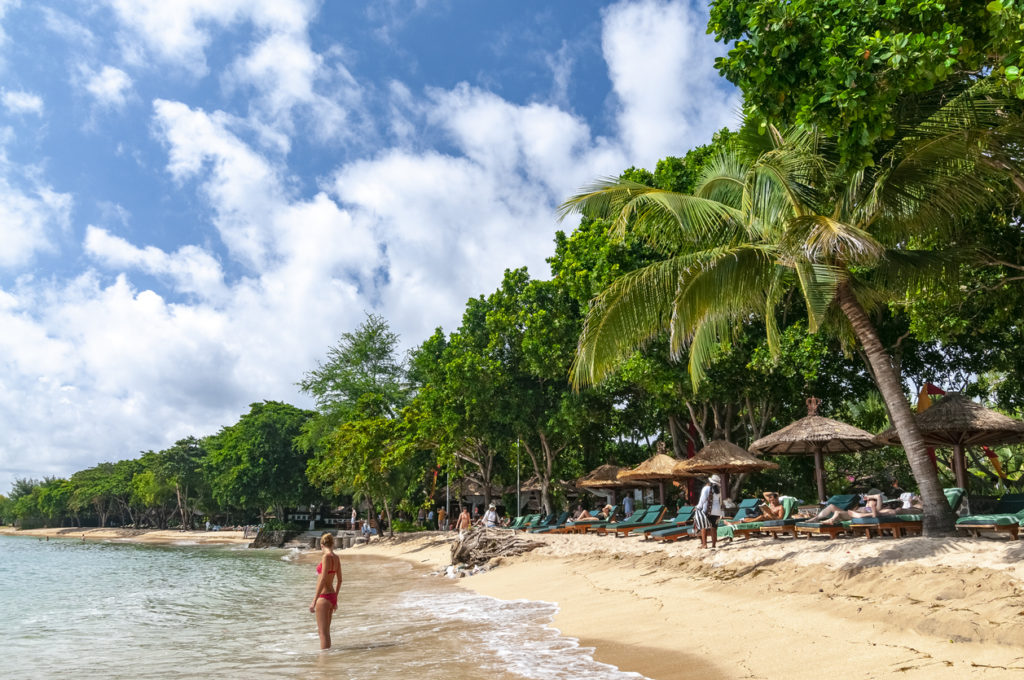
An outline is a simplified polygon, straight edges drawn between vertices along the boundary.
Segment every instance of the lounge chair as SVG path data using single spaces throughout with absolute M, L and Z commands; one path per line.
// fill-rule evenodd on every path
M 880 536 L 886 531 L 890 531 L 894 537 L 898 538 L 911 533 L 922 533 L 922 515 L 918 512 L 908 511 L 894 515 L 884 514 L 874 517 L 852 518 L 850 522 L 850 527 L 855 534 L 863 532 L 867 538 L 871 538 L 873 532 Z M 958 487 L 944 488 L 944 494 L 954 513 L 958 510 L 967 490 Z
M 648 507 L 645 513 L 639 520 L 632 522 L 622 522 L 610 525 L 602 529 L 598 529 L 598 533 L 606 534 L 611 533 L 617 538 L 621 535 L 625 535 L 635 528 L 650 526 L 659 523 L 662 519 L 666 510 L 663 505 L 653 505 Z
M 692 521 L 694 510 L 694 506 L 684 505 L 679 508 L 676 516 L 669 520 L 653 525 L 635 528 L 628 533 L 629 536 L 643 536 L 646 541 L 654 533 L 678 528 L 688 526 Z
M 526 520 L 526 516 L 517 516 L 509 525 L 503 528 L 514 531 L 522 527 Z
M 544 514 L 535 514 L 527 517 L 526 519 L 518 530 L 527 531 L 531 528 L 534 528 L 542 525 L 547 518 Z
M 599 525 L 608 524 L 610 520 L 598 520 L 596 521 L 590 521 L 568 522 L 562 530 L 563 533 L 585 533 L 591 528 L 595 528 Z M 614 517 L 618 511 L 619 505 L 615 505 L 610 508 L 609 517 Z M 596 517 L 600 511 L 592 511 L 591 515 Z
M 693 534 L 693 530 L 692 526 L 680 526 L 680 527 L 653 532 L 651 533 L 651 537 L 661 541 L 670 542 L 686 538 Z M 744 499 L 738 504 L 736 513 L 731 520 L 738 520 L 752 516 L 756 513 L 756 509 L 759 499 Z M 731 527 L 729 527 L 730 531 L 723 532 L 719 531 L 718 537 L 731 537 Z M 719 529 L 726 529 L 725 525 L 720 525 Z
M 530 533 L 549 533 L 560 529 L 564 527 L 570 515 L 570 513 L 566 511 L 561 513 L 558 517 L 556 521 L 551 523 L 546 526 L 536 528 L 530 530 Z
M 984 515 L 971 515 L 958 519 L 956 523 L 956 529 L 966 531 L 976 536 L 980 536 L 981 531 L 1005 532 L 1010 534 L 1013 540 L 1017 540 L 1024 518 L 1024 494 L 1008 494 L 999 499 L 995 507 L 993 513 Z
M 831 539 L 849 530 L 849 523 L 831 523 L 804 521 L 799 521 L 791 529 L 783 526 L 784 532 L 780 528 L 780 533 L 791 533 L 796 537 L 803 533 L 808 536 L 821 535 L 826 535 Z M 822 506 L 834 505 L 845 510 L 854 509 L 859 503 L 859 494 L 843 494 L 830 497 Z
M 796 533 L 794 528 L 798 520 L 790 518 L 800 503 L 798 499 L 788 496 L 780 499 L 783 509 L 783 518 L 776 520 L 767 520 L 740 524 L 731 526 L 733 537 L 749 538 L 751 534 L 769 533 L 776 539 L 779 533 Z
M 606 521 L 604 522 L 587 522 L 585 527 L 581 527 L 582 533 L 602 533 L 605 528 L 609 526 L 613 526 L 618 523 L 611 521 Z M 646 515 L 646 509 L 641 508 L 636 510 L 623 522 L 633 522 L 638 521 Z

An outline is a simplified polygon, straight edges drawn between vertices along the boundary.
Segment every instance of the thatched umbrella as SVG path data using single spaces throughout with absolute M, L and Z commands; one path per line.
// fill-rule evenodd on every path
M 677 461 L 675 468 L 676 474 L 689 475 L 720 473 L 727 477 L 723 479 L 722 487 L 725 491 L 729 489 L 727 475 L 731 473 L 739 473 L 778 468 L 778 464 L 757 458 L 739 446 L 723 440 L 714 440 L 690 458 L 684 461 Z
M 664 444 L 660 442 L 656 453 L 635 468 L 628 470 L 621 470 L 618 475 L 618 479 L 627 481 L 642 480 L 658 481 L 660 503 L 664 503 L 664 480 L 693 476 L 684 472 L 676 472 L 676 464 L 681 461 L 666 454 Z
M 917 423 L 926 445 L 936 447 L 951 447 L 953 451 L 953 465 L 957 486 L 967 489 L 967 469 L 964 453 L 965 447 L 1016 443 L 1024 442 L 1024 421 L 1014 419 L 987 408 L 958 393 L 949 392 L 932 406 L 916 416 Z M 874 438 L 877 443 L 887 445 L 900 445 L 900 440 L 895 428 L 890 428 Z
M 858 452 L 881 447 L 872 434 L 845 423 L 816 415 L 820 400 L 812 397 L 806 400 L 809 415 L 783 428 L 752 443 L 749 449 L 754 452 L 771 455 L 797 455 L 814 454 L 815 476 L 820 501 L 824 502 L 826 498 L 823 454 Z
M 579 478 L 576 482 L 576 486 L 584 488 L 618 488 L 625 486 L 624 482 L 618 479 L 618 475 L 622 468 L 611 464 L 604 464 Z
M 676 461 L 675 470 L 680 475 L 690 475 L 714 473 L 739 473 L 778 468 L 778 464 L 757 458 L 739 446 L 723 440 L 715 440 L 702 449 L 691 458 L 684 461 Z

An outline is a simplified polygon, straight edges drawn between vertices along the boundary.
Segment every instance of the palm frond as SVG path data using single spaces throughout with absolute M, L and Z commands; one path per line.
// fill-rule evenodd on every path
M 817 332 L 829 308 L 835 299 L 837 287 L 842 278 L 839 269 L 827 265 L 800 261 L 794 268 L 800 284 L 800 288 L 806 304 L 810 331 Z
M 657 262 L 626 274 L 616 280 L 594 300 L 585 320 L 570 373 L 570 381 L 577 388 L 598 383 L 612 371 L 619 362 L 670 325 L 672 302 L 676 295 L 683 275 L 692 264 L 692 258 L 684 257 Z
M 885 249 L 871 234 L 853 225 L 838 221 L 825 215 L 809 214 L 792 218 L 789 222 L 780 244 L 782 252 L 796 259 L 806 259 L 811 262 L 833 264 L 840 263 L 854 265 L 875 265 L 884 253 Z

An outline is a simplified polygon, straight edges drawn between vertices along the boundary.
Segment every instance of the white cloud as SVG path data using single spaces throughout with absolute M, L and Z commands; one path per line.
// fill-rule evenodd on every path
M 0 22 L 4 19 L 9 9 L 21 6 L 20 0 L 0 0 Z M 7 33 L 0 27 L 0 46 L 5 44 L 7 40 Z
M 19 268 L 28 264 L 36 253 L 54 250 L 56 236 L 69 225 L 72 202 L 70 195 L 56 191 L 36 178 L 37 168 L 14 168 L 0 152 L 0 245 L 0 268 Z
M 152 275 L 170 277 L 177 291 L 193 294 L 206 301 L 221 301 L 225 296 L 224 278 L 220 265 L 214 257 L 197 246 L 187 245 L 169 254 L 155 247 L 137 248 L 127 241 L 93 225 L 88 225 L 84 245 L 85 252 L 100 261 L 108 268 L 136 269 Z
M 44 106 L 42 98 L 35 94 L 29 92 L 4 90 L 2 93 L 2 102 L 4 107 L 10 112 L 14 114 L 25 114 L 29 113 L 38 115 L 42 114 Z
M 706 13 L 694 9 L 688 2 L 667 2 L 663 0 L 644 0 L 640 2 L 621 2 L 605 10 L 602 44 L 614 90 L 619 102 L 618 117 L 622 139 L 639 165 L 652 168 L 657 160 L 668 155 L 681 155 L 694 146 L 708 142 L 713 132 L 725 126 L 734 125 L 741 102 L 739 94 L 719 77 L 713 66 L 713 58 L 724 53 L 726 48 L 705 33 Z
M 206 0 L 181 0 L 170 3 L 160 0 L 112 0 L 112 6 L 126 30 L 122 34 L 126 59 L 141 66 L 149 53 L 161 62 L 184 69 L 199 78 L 208 74 L 206 52 L 214 37 L 214 29 L 231 29 L 247 22 L 253 27 L 254 39 L 249 50 L 237 57 L 221 78 L 228 89 L 250 88 L 257 94 L 250 102 L 253 124 L 268 124 L 289 133 L 293 131 L 295 110 L 309 116 L 312 129 L 319 139 L 334 139 L 352 134 L 350 110 L 361 111 L 362 89 L 341 62 L 339 50 L 328 50 L 331 61 L 314 52 L 309 44 L 308 27 L 317 10 L 317 4 L 309 0 L 223 0 L 211 3 Z
M 159 248 L 123 228 L 130 216 L 116 202 L 105 206 L 81 237 L 86 270 L 72 279 L 36 278 L 27 272 L 0 287 L 0 474 L 66 474 L 104 459 L 134 457 L 140 449 L 165 447 L 181 436 L 208 434 L 236 419 L 252 401 L 274 398 L 305 405 L 294 384 L 368 309 L 388 318 L 408 346 L 422 341 L 439 323 L 450 331 L 458 324 L 466 298 L 495 290 L 505 268 L 528 265 L 533 276 L 547 277 L 557 204 L 588 181 L 704 143 L 731 116 L 731 95 L 719 93 L 700 19 L 680 3 L 617 4 L 604 14 L 604 46 L 617 103 L 617 138 L 596 137 L 584 117 L 566 110 L 573 62 L 564 46 L 550 61 L 554 91 L 547 103 L 520 105 L 470 85 L 413 90 L 398 81 L 380 85 L 385 95 L 382 129 L 391 128 L 396 143 L 328 171 L 319 192 L 302 194 L 288 155 L 298 122 L 310 122 L 318 135 L 351 142 L 341 149 L 355 157 L 351 128 L 360 124 L 363 89 L 333 46 L 318 55 L 311 47 L 307 27 L 318 6 L 310 2 L 113 0 L 123 47 L 140 68 L 182 67 L 198 77 L 207 73 L 207 52 L 220 31 L 252 27 L 253 40 L 235 50 L 227 72 L 215 74 L 250 108 L 232 112 L 207 110 L 197 103 L 155 99 L 150 130 L 167 151 L 165 171 L 181 193 L 196 191 L 208 221 L 197 225 L 199 242 Z M 72 197 L 58 193 L 36 175 L 0 166 L 0 255 L 14 269 L 54 243 L 54 235 L 68 224 Z M 38 462 L 29 470 L 23 452 L 30 449 Z M 156 277 L 161 293 L 143 288 Z M 665 25 L 681 31 L 673 42 Z M 111 90 L 130 96 L 130 86 Z M 431 148 L 440 133 L 444 147 Z
M 126 102 L 132 86 L 132 81 L 128 74 L 118 68 L 107 65 L 97 72 L 86 66 L 82 66 L 80 70 L 84 88 L 97 102 L 101 106 L 113 108 L 122 108 Z

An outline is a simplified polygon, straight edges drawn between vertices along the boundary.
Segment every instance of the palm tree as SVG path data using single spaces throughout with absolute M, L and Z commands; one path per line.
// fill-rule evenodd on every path
M 665 258 L 621 277 L 593 301 L 580 338 L 571 377 L 576 387 L 601 381 L 621 360 L 667 328 L 674 359 L 689 353 L 689 371 L 696 385 L 719 343 L 727 340 L 730 330 L 753 314 L 764 316 L 770 348 L 779 346 L 775 309 L 790 289 L 801 291 L 812 332 L 825 325 L 847 343 L 859 344 L 904 447 L 924 503 L 926 536 L 953 533 L 953 518 L 908 403 L 899 374 L 876 332 L 871 313 L 928 285 L 955 285 L 959 263 L 971 253 L 957 226 L 987 206 L 1002 205 L 1015 186 L 1024 190 L 1021 174 L 1024 124 L 979 85 L 901 130 L 872 166 L 851 171 L 834 159 L 834 143 L 813 130 L 769 131 L 758 148 L 747 142 L 711 161 L 692 195 L 674 193 L 627 181 L 604 180 L 562 204 L 561 213 L 613 218 L 612 234 L 622 237 L 629 228 Z

